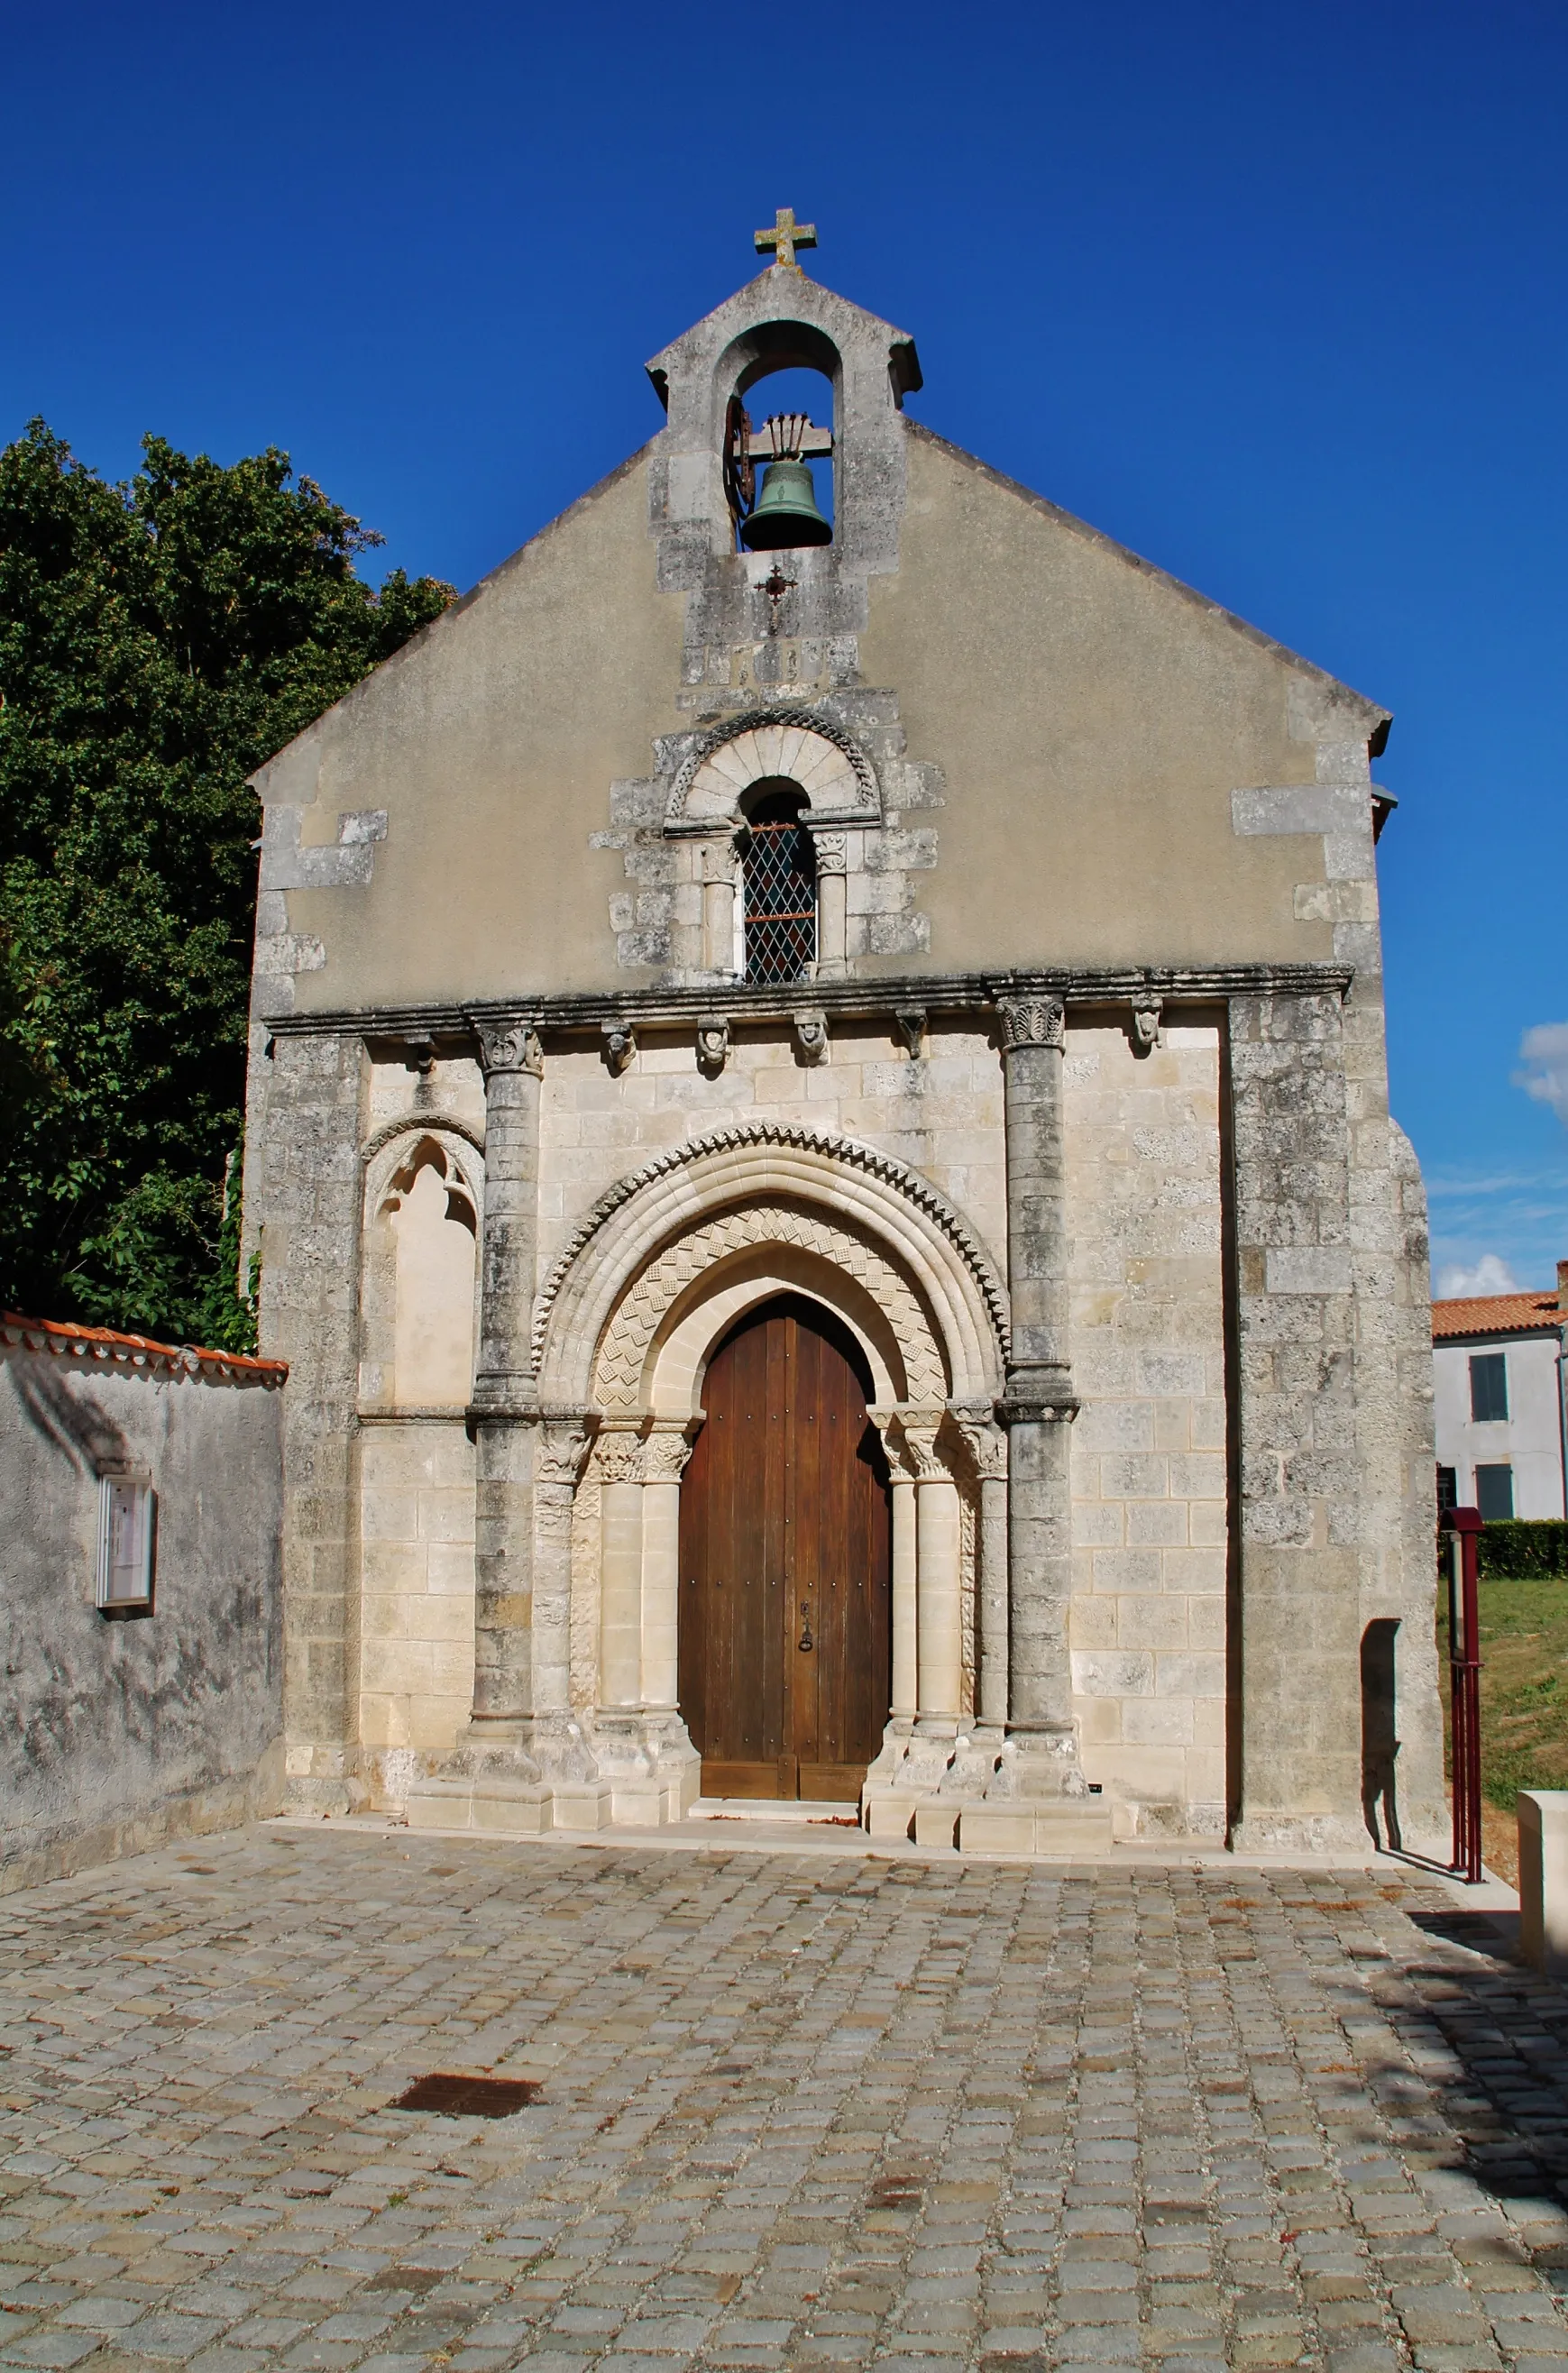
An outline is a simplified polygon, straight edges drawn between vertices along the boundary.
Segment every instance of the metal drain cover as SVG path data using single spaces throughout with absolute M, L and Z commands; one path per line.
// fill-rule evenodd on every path
M 479 2116 L 496 2119 L 510 2116 L 536 2100 L 542 2089 L 540 2082 L 451 2073 L 434 2073 L 417 2078 L 390 2105 L 394 2109 L 451 2116 Z

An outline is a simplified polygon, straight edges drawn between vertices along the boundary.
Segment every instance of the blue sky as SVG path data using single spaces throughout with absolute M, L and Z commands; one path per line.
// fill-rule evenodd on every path
M 1241 613 L 1397 712 L 1379 780 L 1401 801 L 1382 845 L 1394 1100 L 1428 1171 L 1438 1268 L 1545 1283 L 1568 1248 L 1568 1007 L 1563 779 L 1568 728 L 1567 11 L 1500 0 L 1056 6 L 799 9 L 359 6 L 72 6 L 7 18 L 0 436 L 39 411 L 97 467 L 128 473 L 146 428 L 227 461 L 272 441 L 388 538 L 384 559 L 469 585 L 659 426 L 641 362 L 751 274 L 750 232 L 786 202 L 822 233 L 813 271 L 917 335 L 926 377 L 918 416 Z

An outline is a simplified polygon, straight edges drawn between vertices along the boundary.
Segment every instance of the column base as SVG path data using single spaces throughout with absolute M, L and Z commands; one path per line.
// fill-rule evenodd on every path
M 1092 1856 L 1108 1853 L 1113 1846 L 1112 1814 L 1098 1797 L 1031 1803 L 1025 1800 L 989 1800 L 963 1806 L 958 1821 L 958 1844 L 962 1850 L 995 1854 L 1054 1853 Z
M 612 1822 L 616 1826 L 658 1827 L 683 1820 L 700 1794 L 700 1758 L 678 1713 L 673 1709 L 599 1710 L 592 1719 L 592 1742 L 596 1771 L 610 1795 Z
M 1228 1842 L 1232 1851 L 1246 1853 L 1345 1853 L 1363 1862 L 1375 1849 L 1364 1820 L 1360 1814 L 1300 1813 L 1272 1808 L 1246 1812 L 1233 1828 Z
M 700 1759 L 677 1712 L 607 1710 L 595 1714 L 590 1733 L 571 1720 L 507 1725 L 509 1736 L 497 1736 L 500 1725 L 471 1724 L 455 1750 L 428 1776 L 413 1780 L 406 1794 L 406 1817 L 411 1829 L 471 1830 L 533 1838 L 555 1832 L 594 1832 L 613 1826 L 662 1827 L 684 1819 L 700 1794 Z
M 961 1850 L 995 1853 L 1099 1855 L 1110 1852 L 1115 1836 L 1111 1804 L 1090 1793 L 1079 1761 L 1075 1733 L 1063 1731 L 1014 1731 L 998 1742 L 991 1772 L 980 1799 L 962 1806 L 958 1835 Z
M 580 1726 L 568 1716 L 471 1721 L 456 1747 L 429 1775 L 411 1782 L 406 1795 L 406 1818 L 413 1829 L 470 1829 L 493 1834 L 535 1837 L 556 1829 L 598 1829 L 608 1823 L 607 1796 Z

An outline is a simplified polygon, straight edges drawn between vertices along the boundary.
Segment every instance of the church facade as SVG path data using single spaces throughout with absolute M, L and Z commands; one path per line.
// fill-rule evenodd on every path
M 1011 1853 L 1153 1838 L 1358 1849 L 1392 1806 L 1418 1842 L 1445 1825 L 1433 1620 L 1433 1459 L 1424 1198 L 1412 1152 L 1387 1110 L 1375 847 L 1386 711 L 912 420 L 913 340 L 806 276 L 782 215 L 772 265 L 649 365 L 668 417 L 654 438 L 264 767 L 245 1224 L 261 1259 L 263 1351 L 287 1362 L 286 1721 L 293 1801 L 514 1834 L 679 1819 L 699 1794 L 855 1804 L 873 1834 Z M 825 419 L 749 417 L 777 371 L 818 373 Z

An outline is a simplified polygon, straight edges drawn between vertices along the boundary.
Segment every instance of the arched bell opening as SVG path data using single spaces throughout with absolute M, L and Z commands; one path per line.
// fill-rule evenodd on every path
M 775 323 L 752 333 L 721 360 L 718 382 L 724 395 L 720 431 L 726 495 L 740 549 L 755 552 L 782 552 L 828 544 L 835 535 L 835 425 L 842 368 L 837 352 L 823 334 L 804 324 Z M 766 408 L 747 399 L 766 382 Z

